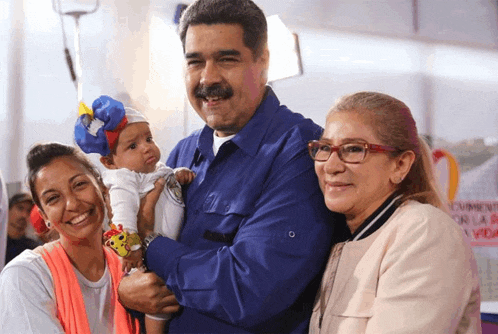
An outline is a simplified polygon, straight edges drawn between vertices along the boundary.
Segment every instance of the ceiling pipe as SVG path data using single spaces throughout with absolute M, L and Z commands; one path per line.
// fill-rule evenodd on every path
M 418 0 L 412 0 L 412 8 L 413 16 L 412 14 L 413 23 L 412 21 L 413 27 L 413 31 L 414 35 L 418 35 L 419 29 L 419 15 L 418 8 L 419 8 L 418 4 Z
M 8 57 L 7 59 L 8 65 L 7 104 L 7 140 L 9 144 L 4 156 L 8 164 L 7 170 L 4 175 L 7 183 L 18 182 L 22 180 L 20 162 L 24 162 L 23 154 L 24 120 L 25 107 L 24 100 L 24 55 L 25 51 L 24 44 L 24 0 L 11 1 L 11 26 L 9 40 Z

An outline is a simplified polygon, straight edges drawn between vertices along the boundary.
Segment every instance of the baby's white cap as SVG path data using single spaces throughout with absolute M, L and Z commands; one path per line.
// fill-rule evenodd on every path
M 125 113 L 127 118 L 128 124 L 135 123 L 144 122 L 148 123 L 148 121 L 145 116 L 138 111 L 134 109 L 129 107 L 125 107 Z

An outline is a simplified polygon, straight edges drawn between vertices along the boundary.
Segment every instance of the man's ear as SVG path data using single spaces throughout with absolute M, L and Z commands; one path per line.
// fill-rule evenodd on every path
M 113 160 L 111 156 L 101 156 L 100 158 L 100 162 L 108 169 L 117 169 L 116 165 L 115 165 Z
M 261 80 L 263 85 L 266 85 L 268 80 L 269 60 L 269 50 L 266 46 L 261 54 L 256 60 L 257 63 L 259 63 L 262 72 L 261 73 Z
M 266 68 L 267 70 L 269 67 L 269 58 L 270 56 L 268 47 L 265 47 L 262 53 L 259 57 L 259 59 Z

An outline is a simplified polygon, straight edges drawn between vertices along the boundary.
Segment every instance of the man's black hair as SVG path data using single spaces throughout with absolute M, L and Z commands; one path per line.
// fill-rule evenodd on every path
M 239 24 L 243 29 L 243 37 L 245 46 L 252 50 L 253 58 L 256 59 L 261 55 L 267 44 L 267 23 L 266 18 L 262 10 L 251 0 L 197 0 L 188 7 L 183 13 L 179 25 L 179 32 L 184 51 L 185 51 L 185 43 L 187 30 L 189 26 L 194 25 L 205 24 L 209 25 L 216 24 Z

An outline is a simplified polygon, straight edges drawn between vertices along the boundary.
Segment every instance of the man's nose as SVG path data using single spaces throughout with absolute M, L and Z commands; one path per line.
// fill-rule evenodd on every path
M 21 214 L 25 219 L 29 219 L 30 215 L 31 210 L 30 212 L 30 210 L 22 210 L 22 214 Z
M 214 61 L 207 61 L 203 70 L 201 74 L 201 78 L 200 83 L 205 86 L 210 86 L 217 83 L 221 82 L 221 76 L 218 68 Z

